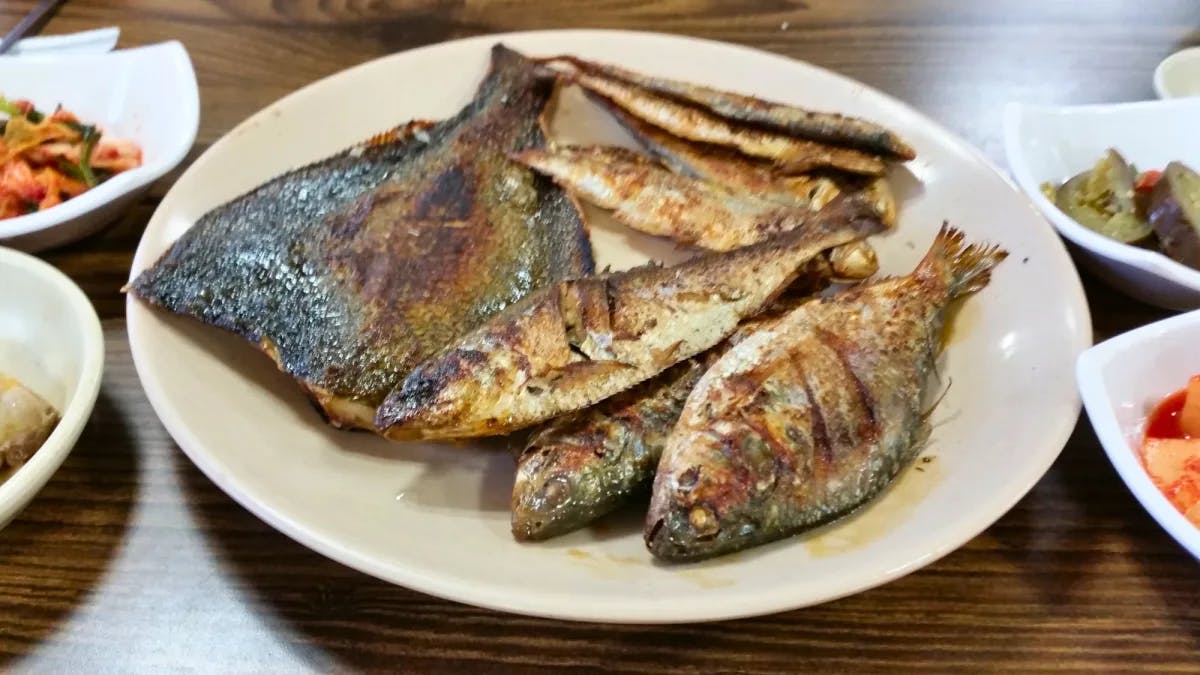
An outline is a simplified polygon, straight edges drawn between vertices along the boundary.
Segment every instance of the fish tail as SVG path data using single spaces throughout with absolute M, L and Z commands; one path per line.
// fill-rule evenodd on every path
M 946 282 L 950 299 L 962 297 L 981 290 L 988 284 L 992 270 L 1008 256 L 1008 252 L 994 244 L 968 244 L 963 232 L 944 223 L 928 252 L 917 269 L 917 276 L 925 278 L 940 278 Z
M 860 195 L 842 195 L 837 196 L 816 214 L 812 221 L 803 227 L 799 227 L 784 235 L 793 237 L 799 240 L 842 235 L 843 243 L 859 240 L 886 230 L 887 226 L 880 220 L 878 212 L 869 202 Z M 848 240 L 843 236 L 848 233 L 854 236 Z

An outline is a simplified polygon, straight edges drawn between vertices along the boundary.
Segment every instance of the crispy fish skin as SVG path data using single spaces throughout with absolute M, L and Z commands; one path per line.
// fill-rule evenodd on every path
M 946 307 L 953 300 L 983 288 L 1006 253 L 992 246 L 965 245 L 962 233 L 945 227 L 912 275 L 861 285 L 834 296 L 803 305 L 730 349 L 701 379 L 689 397 L 658 466 L 644 535 L 654 556 L 671 562 L 701 559 L 776 540 L 844 514 L 878 494 L 916 453 L 927 435 L 927 414 L 920 408 L 931 388 Z
M 764 241 L 777 234 L 805 227 L 828 216 L 803 207 L 732 191 L 718 184 L 673 173 L 644 156 L 624 148 L 609 146 L 568 147 L 551 150 L 537 149 L 513 154 L 519 162 L 549 176 L 564 188 L 599 206 L 613 210 L 614 217 L 631 228 L 714 251 L 727 251 Z M 870 205 L 860 199 L 857 208 Z
M 588 406 L 639 384 L 673 365 L 709 349 L 731 334 L 742 320 L 760 312 L 796 278 L 804 264 L 824 250 L 877 232 L 883 227 L 868 207 L 813 227 L 786 233 L 775 239 L 727 253 L 704 254 L 671 268 L 651 266 L 564 282 L 537 291 L 413 371 L 381 404 L 375 423 L 390 437 L 398 439 L 473 437 L 506 433 Z
M 541 60 L 550 63 L 562 63 L 580 71 L 616 80 L 706 108 L 717 115 L 801 138 L 852 147 L 898 160 L 910 160 L 916 158 L 916 152 L 911 146 L 886 128 L 868 121 L 835 113 L 823 113 L 671 79 L 652 77 L 615 66 L 591 62 L 571 56 L 560 56 Z
M 625 110 L 632 115 L 681 137 L 700 142 L 732 147 L 748 155 L 770 160 L 787 173 L 802 173 L 821 168 L 834 168 L 858 174 L 877 176 L 885 173 L 885 163 L 880 157 L 856 149 L 823 144 L 761 129 L 731 121 L 700 108 L 665 97 L 624 81 L 600 76 L 577 70 L 564 75 L 569 81 Z
M 130 290 L 144 301 L 239 334 L 257 344 L 306 390 L 334 425 L 372 429 L 376 406 L 411 368 L 537 288 L 592 272 L 590 244 L 574 203 L 552 183 L 507 158 L 509 152 L 545 145 L 539 118 L 556 81 L 552 73 L 498 44 L 493 50 L 491 69 L 471 103 L 449 121 L 413 124 L 405 130 L 280 177 L 205 215 L 153 266 L 131 283 Z
M 511 503 L 513 536 L 522 541 L 545 540 L 583 527 L 648 489 L 666 442 L 679 417 L 686 398 L 703 373 L 732 344 L 753 333 L 764 319 L 756 318 L 741 325 L 731 337 L 713 349 L 671 367 L 653 379 L 584 410 L 552 420 L 533 435 L 519 459 Z M 829 263 L 819 257 L 813 259 L 771 311 L 776 312 L 778 307 L 792 307 L 830 284 Z
M 722 185 L 733 190 L 818 211 L 841 193 L 861 193 L 874 204 L 884 225 L 894 226 L 896 217 L 896 203 L 886 179 L 882 177 L 868 180 L 839 178 L 819 174 L 801 175 L 783 175 L 770 163 L 752 158 L 724 147 L 690 141 L 670 134 L 629 114 L 623 110 L 600 99 L 612 116 L 632 135 L 642 148 L 676 173 Z
M 536 434 L 520 457 L 512 497 L 512 533 L 517 540 L 528 541 L 543 540 L 575 530 L 620 507 L 632 495 L 648 487 L 668 437 L 691 390 L 708 365 L 707 353 L 677 364 L 651 380 L 578 413 L 557 418 Z

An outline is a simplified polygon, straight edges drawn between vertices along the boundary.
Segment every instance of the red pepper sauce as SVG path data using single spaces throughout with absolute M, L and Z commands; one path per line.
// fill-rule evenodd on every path
M 1187 390 L 1185 389 L 1176 392 L 1163 399 L 1153 410 L 1148 420 L 1145 433 L 1145 438 L 1189 438 L 1181 431 L 1179 419 L 1186 399 Z

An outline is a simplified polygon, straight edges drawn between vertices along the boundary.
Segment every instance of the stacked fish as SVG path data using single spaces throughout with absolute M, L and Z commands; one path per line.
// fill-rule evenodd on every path
M 449 121 L 414 122 L 328 160 L 289 173 L 206 215 L 129 287 L 145 302 L 239 333 L 256 344 L 301 385 L 332 425 L 370 430 L 396 440 L 473 438 L 535 429 L 519 461 L 513 496 L 513 533 L 519 540 L 542 539 L 580 528 L 652 489 L 645 533 L 652 554 L 669 561 L 698 559 L 776 540 L 844 514 L 881 492 L 922 445 L 946 307 L 983 287 L 1004 253 L 993 247 L 966 244 L 960 232 L 945 226 L 913 274 L 863 283 L 816 298 L 833 280 L 861 280 L 875 273 L 878 260 L 865 239 L 894 225 L 896 205 L 883 175 L 889 162 L 911 160 L 914 150 L 884 128 L 858 119 L 805 110 L 562 56 L 533 61 L 499 45 L 475 99 Z M 590 246 L 575 197 L 611 210 L 618 222 L 702 250 L 680 265 L 594 274 Z M 542 119 L 556 86 L 578 85 L 629 129 L 646 153 L 611 147 L 553 147 Z

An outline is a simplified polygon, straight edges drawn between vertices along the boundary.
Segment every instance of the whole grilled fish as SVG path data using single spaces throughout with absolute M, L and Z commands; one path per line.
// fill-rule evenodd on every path
M 731 334 L 742 320 L 759 312 L 795 279 L 805 263 L 824 250 L 877 232 L 883 228 L 871 208 L 839 210 L 830 206 L 819 224 L 732 252 L 704 254 L 674 267 L 645 266 L 627 271 L 563 282 L 537 291 L 413 371 L 381 404 L 376 420 L 378 428 L 396 439 L 472 437 L 505 433 L 588 406 L 634 386 L 678 363 L 710 348 Z
M 765 319 L 755 318 L 741 325 L 735 333 L 717 347 L 673 366 L 654 378 L 580 412 L 556 418 L 534 434 L 520 456 L 512 496 L 512 531 L 517 540 L 542 540 L 578 529 L 614 510 L 649 487 L 662 452 L 690 391 L 708 367 L 732 344 L 753 333 Z M 800 278 L 788 288 L 788 298 L 777 301 L 772 313 L 779 307 L 794 307 L 801 299 L 826 287 L 830 280 L 829 263 L 819 256 L 810 261 Z
M 695 142 L 674 136 L 659 128 L 647 123 L 600 99 L 608 111 L 635 139 L 644 149 L 673 171 L 681 175 L 722 185 L 734 191 L 813 210 L 821 209 L 840 193 L 861 194 L 875 205 L 885 225 L 894 226 L 896 218 L 896 202 L 886 179 L 881 177 L 872 179 L 815 174 L 787 175 L 780 172 L 770 163 L 752 158 L 725 147 Z
M 573 70 L 563 74 L 567 80 L 627 111 L 632 115 L 678 136 L 694 141 L 732 147 L 747 155 L 770 160 L 787 173 L 801 173 L 822 168 L 833 168 L 864 175 L 883 175 L 886 163 L 878 156 L 857 149 L 807 140 L 731 120 L 689 103 L 665 96 L 623 80 L 591 73 L 585 70 Z
M 574 203 L 552 183 L 508 158 L 508 153 L 545 145 L 539 118 L 554 86 L 554 74 L 498 44 L 493 50 L 491 68 L 472 101 L 453 118 L 439 123 L 414 123 L 403 130 L 280 177 L 205 215 L 154 265 L 130 284 L 131 291 L 145 301 L 239 334 L 257 344 L 297 381 L 336 426 L 372 428 L 376 406 L 413 367 L 537 288 L 592 272 L 590 244 Z
M 801 306 L 734 346 L 707 371 L 691 393 L 658 466 L 644 535 L 652 554 L 668 562 L 701 559 L 776 540 L 844 514 L 878 494 L 915 455 L 927 435 L 927 415 L 921 407 L 929 391 L 948 303 L 985 287 L 993 269 L 1007 254 L 995 247 L 965 246 L 962 233 L 945 227 L 912 275 L 863 285 Z
M 816 212 L 804 205 L 787 203 L 731 190 L 721 185 L 671 172 L 645 156 L 624 148 L 612 146 L 569 147 L 529 150 L 513 155 L 518 161 L 549 176 L 565 189 L 599 206 L 610 209 L 617 220 L 634 229 L 714 251 L 727 251 L 763 241 L 782 232 L 805 227 L 816 218 Z M 872 275 L 878 266 L 872 249 L 863 242 L 854 242 L 858 256 L 839 254 L 835 271 L 841 277 L 860 279 Z
M 719 116 L 793 136 L 836 145 L 843 145 L 899 160 L 915 159 L 916 151 L 891 131 L 875 123 L 839 114 L 818 112 L 685 82 L 648 76 L 615 66 L 596 63 L 570 56 L 560 56 L 539 60 L 543 62 L 564 64 L 578 71 L 639 87 L 673 99 L 701 107 Z

